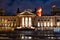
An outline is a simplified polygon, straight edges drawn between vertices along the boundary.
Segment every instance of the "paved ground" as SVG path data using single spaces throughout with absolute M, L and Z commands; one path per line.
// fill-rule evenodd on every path
M 45 31 L 39 30 L 14 30 L 16 31 L 8 32 L 0 32 L 0 40 L 56 40 L 60 39 L 60 33 L 54 33 L 53 30 L 43 30 Z

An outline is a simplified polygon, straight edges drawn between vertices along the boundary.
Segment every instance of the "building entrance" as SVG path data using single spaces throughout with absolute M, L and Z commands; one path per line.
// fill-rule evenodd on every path
M 32 25 L 32 21 L 31 17 L 22 17 L 22 27 L 31 27 Z

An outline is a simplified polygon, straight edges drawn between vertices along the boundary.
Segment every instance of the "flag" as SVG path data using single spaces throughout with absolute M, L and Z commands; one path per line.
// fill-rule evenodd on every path
M 41 7 L 37 9 L 37 15 L 40 16 L 41 16 L 42 12 L 42 8 Z

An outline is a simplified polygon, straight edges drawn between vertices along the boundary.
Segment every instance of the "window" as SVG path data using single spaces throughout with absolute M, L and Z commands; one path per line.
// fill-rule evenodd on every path
M 5 27 L 7 27 L 7 23 L 5 23 Z
M 18 26 L 16 25 L 18 24 L 14 23 L 14 27 Z
M 49 20 L 48 19 L 48 21 L 49 21 Z
M 32 39 L 33 38 L 29 36 L 28 39 Z
M 60 22 L 59 18 L 57 21 L 58 22 Z
M 10 25 L 11 23 L 9 20 L 7 24 L 8 24 L 8 27 L 12 26 Z
M 21 39 L 24 39 L 24 36 L 22 36 Z
M 60 22 L 57 22 L 57 26 L 60 26 Z
M 16 21 L 16 19 L 13 20 Z
M 47 24 L 48 28 L 50 25 L 48 21 Z
M 37 26 L 38 24 L 38 27 L 40 27 L 40 23 L 38 22 Z
M 44 22 L 44 27 L 46 27 L 46 22 Z
M 11 27 L 13 27 L 13 22 L 11 22 Z
M 41 27 L 43 27 L 43 22 L 41 22 Z
M 40 21 L 39 18 L 38 21 Z
M 9 22 L 7 26 L 10 27 L 10 23 Z
M 51 26 L 53 26 L 53 22 L 51 22 Z

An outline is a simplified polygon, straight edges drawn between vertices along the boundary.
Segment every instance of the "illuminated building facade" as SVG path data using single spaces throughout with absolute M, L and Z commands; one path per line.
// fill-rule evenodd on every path
M 54 15 L 56 16 L 40 16 L 42 15 L 38 16 L 35 14 L 29 11 L 26 10 L 20 13 L 17 14 L 19 15 L 13 16 L 0 16 L 0 30 L 3 29 L 11 29 L 11 27 L 13 31 L 14 28 L 20 29 L 21 28 L 26 28 L 39 29 L 44 30 L 53 29 L 55 27 L 60 27 L 60 16 Z

